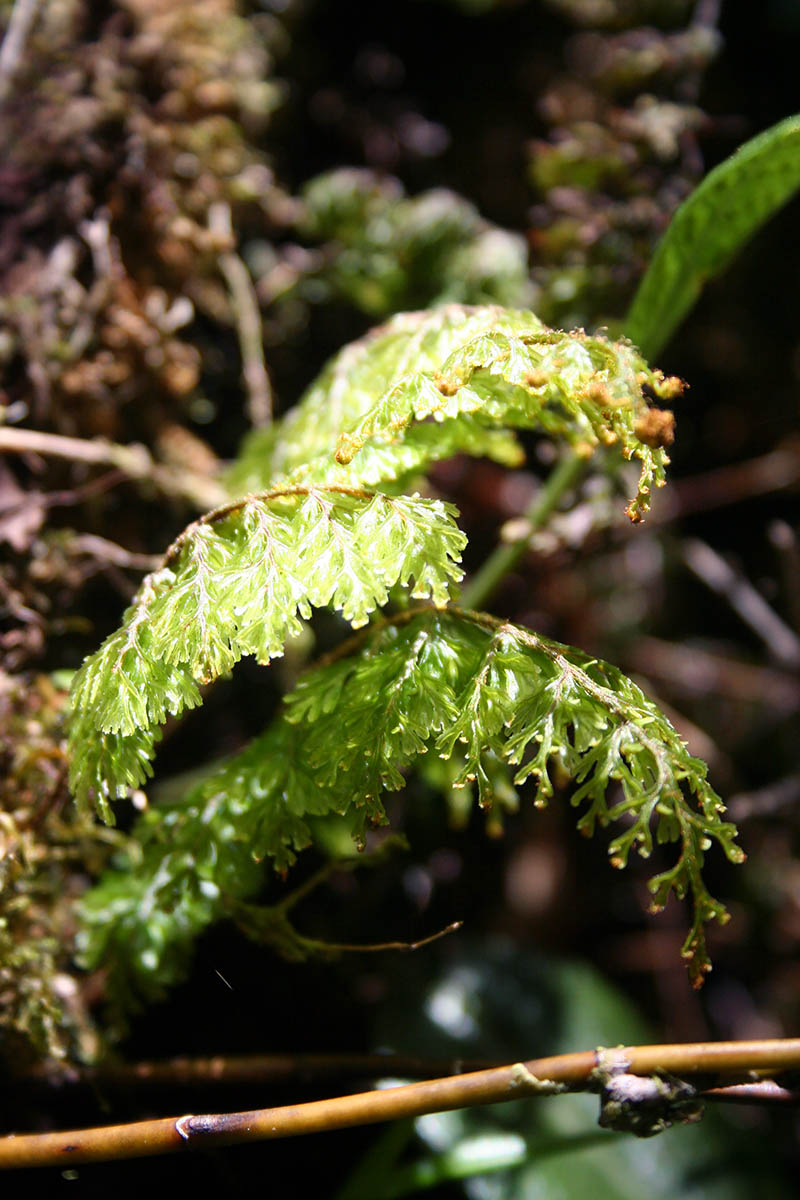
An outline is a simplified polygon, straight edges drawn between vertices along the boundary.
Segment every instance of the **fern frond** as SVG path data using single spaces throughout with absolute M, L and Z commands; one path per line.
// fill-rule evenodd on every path
M 348 481 L 355 476 L 333 462 L 339 435 L 355 426 L 395 381 L 416 368 L 435 370 L 447 353 L 437 353 L 437 340 L 418 336 L 432 314 L 428 312 L 403 313 L 339 351 L 284 419 L 268 428 L 250 432 L 225 482 L 233 495 L 263 489 L 279 479 L 328 474 L 332 481 Z M 448 457 L 461 451 L 491 458 L 510 466 L 520 466 L 524 455 L 511 431 L 490 429 L 476 422 L 464 422 L 456 429 L 439 428 L 422 436 L 434 442 L 427 454 L 416 451 L 404 454 L 403 447 L 392 446 L 371 470 L 360 463 L 360 477 L 366 487 L 368 478 L 382 484 L 419 471 L 437 456 L 437 441 L 442 438 L 440 457 Z M 470 312 L 453 305 L 443 312 Z
M 511 429 L 533 429 L 564 440 L 587 453 L 600 446 L 616 445 L 624 457 L 638 459 L 641 469 L 639 486 L 629 512 L 636 519 L 646 510 L 651 486 L 662 486 L 667 458 L 664 447 L 672 438 L 671 415 L 649 408 L 644 390 L 668 400 L 680 385 L 651 370 L 630 344 L 549 330 L 532 313 L 492 307 L 471 308 L 450 305 L 430 311 L 402 314 L 344 350 L 331 363 L 278 430 L 251 435 L 229 480 L 231 487 L 256 486 L 263 479 L 285 476 L 292 482 L 385 485 L 425 470 L 431 463 L 460 452 L 488 456 L 516 466 L 521 455 Z
M 404 787 L 404 772 L 418 755 L 426 752 L 432 736 L 449 728 L 459 716 L 459 699 L 465 682 L 480 660 L 482 635 L 473 625 L 442 616 L 441 622 L 426 613 L 405 625 L 389 624 L 367 642 L 360 653 L 307 673 L 286 700 L 288 721 L 302 726 L 307 758 L 327 787 L 340 786 L 350 798 L 349 809 L 354 815 L 353 835 L 362 842 L 368 822 L 383 822 L 382 792 Z
M 307 488 L 253 496 L 208 515 L 184 532 L 166 556 L 164 568 L 147 578 L 121 626 L 82 667 L 73 681 L 72 786 L 80 801 L 92 797 L 107 815 L 107 798 L 144 779 L 156 728 L 167 716 L 200 703 L 200 688 L 230 669 L 245 654 L 264 664 L 282 652 L 286 639 L 298 633 L 313 607 L 334 606 L 355 628 L 366 623 L 370 613 L 387 601 L 390 587 L 413 587 L 412 595 L 445 604 L 451 584 L 462 576 L 457 564 L 466 540 L 455 524 L 453 506 L 418 497 L 394 497 L 342 489 Z
M 83 965 L 112 964 L 111 996 L 121 1008 L 129 1008 L 135 995 L 154 1000 L 184 974 L 196 938 L 208 925 L 228 914 L 231 904 L 254 895 L 264 880 L 260 859 L 269 853 L 277 870 L 285 871 L 311 839 L 306 817 L 327 813 L 338 798 L 319 787 L 315 773 L 306 767 L 296 728 L 279 719 L 260 737 L 188 792 L 180 802 L 146 811 L 137 823 L 133 834 L 141 846 L 138 856 L 131 855 L 84 895 L 80 907 L 82 930 L 79 942 Z
M 476 788 L 483 807 L 514 805 L 506 771 L 510 766 L 517 788 L 533 779 L 536 805 L 546 804 L 554 792 L 553 774 L 573 780 L 572 805 L 583 809 L 577 827 L 587 836 L 613 822 L 624 824 L 608 849 L 613 866 L 624 867 L 632 849 L 648 858 L 655 842 L 680 844 L 677 863 L 651 881 L 655 908 L 663 907 L 670 893 L 694 898 L 694 921 L 683 951 L 695 981 L 709 968 L 702 928 L 709 919 L 727 920 L 724 907 L 709 894 L 701 877 L 705 854 L 715 841 L 731 861 L 742 861 L 733 826 L 722 819 L 723 804 L 707 782 L 705 765 L 691 755 L 663 714 L 616 668 L 520 627 L 473 614 L 428 609 L 407 614 L 366 631 L 357 650 L 306 673 L 269 731 L 192 791 L 180 804 L 147 813 L 134 833 L 143 843 L 143 860 L 123 878 L 111 876 L 89 895 L 87 956 L 97 962 L 111 947 L 129 946 L 128 969 L 161 978 L 161 961 L 152 939 L 161 939 L 164 961 L 172 961 L 170 946 L 187 947 L 198 930 L 259 887 L 252 863 L 268 856 L 283 871 L 310 840 L 307 817 L 340 812 L 361 844 L 368 826 L 385 822 L 382 792 L 403 788 L 406 772 L 432 750 L 451 765 L 441 790 Z M 155 904 L 164 915 L 153 925 L 140 914 Z
M 545 805 L 553 793 L 552 770 L 575 781 L 572 805 L 585 808 L 577 826 L 588 837 L 600 826 L 623 820 L 626 828 L 610 842 L 611 864 L 624 868 L 632 848 L 649 858 L 655 842 L 680 842 L 680 855 L 675 867 L 651 880 L 655 909 L 662 909 L 671 890 L 680 898 L 691 892 L 695 919 L 683 950 L 695 981 L 709 968 L 701 929 L 709 919 L 727 920 L 724 907 L 710 896 L 701 878 L 705 852 L 717 841 L 730 861 L 742 861 L 734 826 L 722 820 L 724 805 L 708 783 L 706 765 L 691 755 L 667 719 L 630 679 L 614 667 L 519 627 L 481 616 L 449 613 L 416 615 L 402 628 L 391 626 L 376 634 L 358 657 L 309 673 L 288 700 L 288 719 L 305 723 L 309 760 L 330 782 L 341 772 L 358 803 L 370 802 L 369 816 L 382 818 L 382 808 L 375 809 L 380 788 L 401 787 L 403 770 L 432 742 L 442 759 L 463 752 L 464 764 L 454 786 L 477 784 L 480 803 L 490 808 L 495 797 L 491 757 L 516 767 L 514 785 L 536 781 L 535 804 Z M 386 713 L 367 713 L 373 686 L 387 699 Z M 608 800 L 614 783 L 621 785 L 622 798 Z

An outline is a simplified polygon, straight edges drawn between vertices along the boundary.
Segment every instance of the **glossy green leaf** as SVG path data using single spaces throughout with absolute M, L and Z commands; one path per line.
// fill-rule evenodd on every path
M 647 357 L 656 357 L 698 297 L 705 281 L 722 271 L 754 232 L 800 188 L 800 116 L 792 116 L 752 139 L 711 172 L 675 214 L 638 289 L 625 323 L 625 332 Z

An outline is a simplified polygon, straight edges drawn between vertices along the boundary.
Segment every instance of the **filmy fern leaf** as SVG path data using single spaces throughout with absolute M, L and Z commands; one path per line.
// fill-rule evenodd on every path
M 306 767 L 298 746 L 298 730 L 279 719 L 259 738 L 193 788 L 179 802 L 145 811 L 133 831 L 141 849 L 110 871 L 82 898 L 80 948 L 85 965 L 113 964 L 109 993 L 120 1009 L 129 1008 L 136 997 L 155 999 L 184 974 L 195 940 L 208 925 L 230 913 L 231 904 L 254 894 L 264 880 L 260 859 L 269 852 L 276 868 L 284 871 L 311 839 L 306 818 L 328 812 L 337 797 L 319 787 L 314 772 Z
M 156 728 L 167 716 L 200 703 L 200 687 L 228 671 L 245 654 L 265 663 L 282 652 L 286 640 L 299 632 L 312 607 L 334 606 L 354 628 L 364 624 L 373 610 L 384 604 L 393 585 L 413 587 L 412 595 L 445 604 L 450 584 L 462 577 L 457 563 L 466 540 L 454 523 L 452 506 L 418 497 L 394 497 L 340 489 L 310 488 L 256 495 L 210 514 L 185 531 L 167 554 L 164 567 L 145 580 L 122 625 L 80 669 L 72 685 L 73 710 L 71 784 L 79 800 L 93 799 L 108 817 L 107 799 L 146 779 Z
M 722 820 L 723 804 L 707 782 L 707 766 L 691 755 L 661 711 L 619 669 L 524 629 L 487 618 L 449 613 L 416 615 L 406 626 L 378 632 L 360 656 L 308 674 L 288 700 L 290 720 L 305 722 L 309 760 L 331 782 L 340 771 L 360 803 L 374 800 L 380 788 L 401 787 L 400 773 L 431 741 L 440 756 L 447 759 L 460 749 L 465 761 L 456 785 L 476 781 L 482 806 L 491 806 L 494 798 L 492 772 L 486 768 L 488 754 L 515 767 L 514 785 L 534 779 L 537 805 L 545 804 L 553 794 L 551 771 L 555 766 L 577 784 L 571 803 L 584 809 L 577 826 L 589 837 L 597 826 L 622 821 L 626 827 L 610 842 L 612 865 L 624 867 L 632 849 L 649 858 L 655 841 L 681 843 L 677 865 L 651 881 L 655 908 L 662 908 L 670 892 L 693 895 L 695 916 L 683 951 L 697 980 L 708 967 L 702 928 L 710 918 L 725 919 L 724 907 L 709 895 L 700 877 L 705 853 L 715 840 L 733 862 L 743 857 L 734 840 L 736 827 Z M 387 698 L 386 713 L 366 718 L 365 709 L 375 684 Z M 619 783 L 622 797 L 609 800 L 609 790 Z
M 251 434 L 228 482 L 234 490 L 261 486 L 267 480 L 285 476 L 290 482 L 384 486 L 426 470 L 431 463 L 461 452 L 492 457 L 509 465 L 518 465 L 522 456 L 512 430 L 533 429 L 564 440 L 587 453 L 599 446 L 617 446 L 623 456 L 639 460 L 642 475 L 630 511 L 635 518 L 647 509 L 650 488 L 664 483 L 665 449 L 672 436 L 671 415 L 649 408 L 644 391 L 669 400 L 680 386 L 651 369 L 631 346 L 583 334 L 549 330 L 530 312 L 449 305 L 431 311 L 401 314 L 338 354 L 279 428 Z
M 143 859 L 122 875 L 111 875 L 88 895 L 84 911 L 87 962 L 100 962 L 112 946 L 144 989 L 166 986 L 199 930 L 259 886 L 253 863 L 267 856 L 283 871 L 310 839 L 307 817 L 333 812 L 345 814 L 355 838 L 362 842 L 368 825 L 385 822 L 382 792 L 402 788 L 407 770 L 429 751 L 458 764 L 454 785 L 468 788 L 475 780 L 482 805 L 493 805 L 499 764 L 509 764 L 517 787 L 532 779 L 539 806 L 553 795 L 552 771 L 573 779 L 572 804 L 583 809 L 577 826 L 586 834 L 615 821 L 624 825 L 609 847 L 613 865 L 624 866 L 632 848 L 647 858 L 657 842 L 679 842 L 677 863 L 651 881 L 655 907 L 662 908 L 670 892 L 693 896 L 695 916 L 683 951 L 697 981 L 709 967 L 702 933 L 705 921 L 727 918 L 723 907 L 707 893 L 701 874 L 705 852 L 716 841 L 732 861 L 740 861 L 734 827 L 722 820 L 723 805 L 707 782 L 705 765 L 690 756 L 669 722 L 629 679 L 613 667 L 519 627 L 472 614 L 427 609 L 370 629 L 354 652 L 308 672 L 288 699 L 283 713 L 265 735 L 219 769 L 178 804 L 146 814 L 136 832 L 143 844 Z M 154 926 L 141 913 L 152 913 L 155 896 L 160 916 Z

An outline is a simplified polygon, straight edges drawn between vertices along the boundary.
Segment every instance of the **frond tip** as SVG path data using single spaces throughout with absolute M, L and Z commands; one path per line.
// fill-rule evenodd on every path
M 335 356 L 298 404 L 278 426 L 250 434 L 228 481 L 233 488 L 259 487 L 281 475 L 294 484 L 311 482 L 387 487 L 426 471 L 433 463 L 460 453 L 490 457 L 509 465 L 518 465 L 522 453 L 513 430 L 533 430 L 564 441 L 584 455 L 600 447 L 615 447 L 622 457 L 639 462 L 641 479 L 628 511 L 635 521 L 648 509 L 650 489 L 662 486 L 672 432 L 672 413 L 649 407 L 647 394 L 669 402 L 682 385 L 652 370 L 628 342 L 549 329 L 531 312 L 490 306 L 472 307 L 453 304 L 417 313 L 402 313 Z

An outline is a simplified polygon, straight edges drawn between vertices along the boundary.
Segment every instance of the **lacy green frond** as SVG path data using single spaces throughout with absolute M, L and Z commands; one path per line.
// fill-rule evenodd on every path
M 436 368 L 430 370 L 409 356 L 416 368 L 391 383 L 379 400 L 354 427 L 340 436 L 336 456 L 339 463 L 348 465 L 370 445 L 400 442 L 409 426 L 428 420 L 443 422 L 469 414 L 488 425 L 535 429 L 565 440 L 576 448 L 617 445 L 625 457 L 639 459 L 641 470 L 638 492 L 630 507 L 634 519 L 647 509 L 650 487 L 664 485 L 665 446 L 672 438 L 672 417 L 648 407 L 643 388 L 647 385 L 654 395 L 675 396 L 676 383 L 652 371 L 628 343 L 614 343 L 576 331 L 571 333 L 549 330 L 530 313 L 488 309 L 470 310 L 449 308 L 429 314 L 417 336 L 433 335 L 438 351 Z
M 161 732 L 159 728 L 144 728 L 127 735 L 98 730 L 93 717 L 82 712 L 73 715 L 69 728 L 70 748 L 69 779 L 70 790 L 83 810 L 93 803 L 102 820 L 109 824 L 115 823 L 110 801 L 125 797 L 133 789 L 141 787 L 153 775 L 152 760 Z
M 92 798 L 107 817 L 108 799 L 146 778 L 156 728 L 167 716 L 200 704 L 200 688 L 231 669 L 243 655 L 253 655 L 261 664 L 282 653 L 286 640 L 296 634 L 313 607 L 333 606 L 357 629 L 388 599 L 390 587 L 411 587 L 412 595 L 445 604 L 451 584 L 462 577 L 457 564 L 466 540 L 455 524 L 453 506 L 418 497 L 397 497 L 338 489 L 308 488 L 253 496 L 212 513 L 188 528 L 167 554 L 164 567 L 146 579 L 118 629 L 83 665 L 73 681 L 72 786 L 80 801 Z
M 613 866 L 624 867 L 632 849 L 647 858 L 657 843 L 679 843 L 678 861 L 651 881 L 655 909 L 663 907 L 670 893 L 694 899 L 694 921 L 683 951 L 695 982 L 709 969 L 702 928 L 709 919 L 726 920 L 725 908 L 709 894 L 701 877 L 705 854 L 715 841 L 731 861 L 742 861 L 734 826 L 722 820 L 723 804 L 707 782 L 705 765 L 691 755 L 663 714 L 616 668 L 522 628 L 474 614 L 425 609 L 365 631 L 357 648 L 306 673 L 269 731 L 189 793 L 182 802 L 147 812 L 133 833 L 142 844 L 142 858 L 121 874 L 110 874 L 84 901 L 85 957 L 89 964 L 124 956 L 127 970 L 162 988 L 182 969 L 196 933 L 256 891 L 262 879 L 257 863 L 267 857 L 284 872 L 311 838 L 307 818 L 342 813 L 360 844 L 370 826 L 385 823 L 382 793 L 404 787 L 406 773 L 432 753 L 455 769 L 424 772 L 445 793 L 475 787 L 482 807 L 514 807 L 514 788 L 533 781 L 535 805 L 545 805 L 558 785 L 573 781 L 572 804 L 582 810 L 577 828 L 588 836 L 613 822 L 623 825 L 608 847 Z
M 259 490 L 282 478 L 328 476 L 333 482 L 352 480 L 356 473 L 336 465 L 334 458 L 340 434 L 353 428 L 393 383 L 415 369 L 436 370 L 448 352 L 426 326 L 433 313 L 423 312 L 397 314 L 390 322 L 343 348 L 329 363 L 285 418 L 267 429 L 250 432 L 225 482 L 233 494 Z M 446 424 L 421 435 L 422 447 L 414 448 L 413 438 L 376 454 L 374 463 L 359 462 L 359 476 L 368 487 L 367 477 L 383 484 L 424 469 L 429 462 L 461 452 L 489 457 L 509 466 L 521 466 L 524 456 L 512 432 L 487 428 L 484 423 L 459 421 L 450 429 Z M 469 313 L 459 306 L 448 306 L 442 313 Z M 503 309 L 490 309 L 497 315 Z
M 251 435 L 228 482 L 234 488 L 258 486 L 263 480 L 285 476 L 293 483 L 386 485 L 427 469 L 431 463 L 464 451 L 518 466 L 521 455 L 511 429 L 533 429 L 560 439 L 587 453 L 599 446 L 617 446 L 624 457 L 638 459 L 642 471 L 637 493 L 629 509 L 635 519 L 647 508 L 650 487 L 663 485 L 667 445 L 672 439 L 672 414 L 649 408 L 644 390 L 668 400 L 681 385 L 652 370 L 629 344 L 550 330 L 531 313 L 492 307 L 472 308 L 450 305 L 432 311 L 401 314 L 336 356 L 279 429 Z
M 662 909 L 670 892 L 694 898 L 694 921 L 683 951 L 696 982 L 709 967 L 702 931 L 705 921 L 726 918 L 724 907 L 710 896 L 701 878 L 705 851 L 716 841 L 731 861 L 742 861 L 734 826 L 722 820 L 724 805 L 708 783 L 706 765 L 691 756 L 668 720 L 635 684 L 614 667 L 521 628 L 480 616 L 424 613 L 375 633 L 360 654 L 308 674 L 288 700 L 290 720 L 304 723 L 309 761 L 329 780 L 344 776 L 357 803 L 370 803 L 369 816 L 381 818 L 379 790 L 402 787 L 402 772 L 431 745 L 446 760 L 458 752 L 465 760 L 454 786 L 476 784 L 480 803 L 489 809 L 494 803 L 498 760 L 515 768 L 514 785 L 535 781 L 535 804 L 545 805 L 554 792 L 553 776 L 574 781 L 573 805 L 584 809 L 577 828 L 590 837 L 598 826 L 622 821 L 625 826 L 608 847 L 613 866 L 625 867 L 632 848 L 649 858 L 655 842 L 679 842 L 680 852 L 676 866 L 651 880 L 655 909 Z M 369 713 L 370 696 L 388 697 L 385 711 Z M 621 785 L 621 797 L 610 792 L 613 784 Z
M 345 779 L 328 780 L 307 761 L 304 727 L 289 723 L 283 714 L 258 738 L 211 773 L 178 801 L 148 808 L 132 830 L 131 850 L 81 899 L 79 947 L 82 965 L 91 970 L 103 964 L 108 970 L 108 993 L 114 1007 L 122 1014 L 142 1000 L 155 1000 L 186 974 L 197 937 L 214 921 L 230 917 L 241 924 L 242 903 L 258 893 L 266 878 L 263 860 L 270 859 L 274 869 L 283 875 L 312 840 L 309 820 L 347 811 L 352 799 Z M 294 934 L 278 908 L 261 910 L 265 920 L 278 921 L 270 941 L 279 952 L 296 959 L 299 945 L 314 942 Z M 363 831 L 364 820 L 358 810 L 349 821 L 353 837 Z M 379 821 L 382 809 L 372 813 Z
M 451 727 L 459 715 L 459 700 L 466 679 L 476 670 L 481 657 L 482 632 L 470 624 L 442 616 L 441 622 L 426 613 L 403 625 L 389 624 L 369 640 L 359 654 L 309 672 L 286 699 L 288 721 L 302 725 L 307 758 L 327 786 L 343 786 L 351 798 L 350 807 L 360 813 L 354 833 L 362 841 L 369 821 L 380 822 L 385 818 L 381 797 L 384 790 L 399 790 L 405 783 L 403 772 L 428 749 L 431 737 Z
M 362 844 L 368 826 L 385 822 L 381 792 L 404 785 L 403 771 L 424 750 L 433 730 L 442 729 L 457 716 L 456 698 L 463 672 L 479 662 L 481 633 L 467 623 L 449 621 L 450 641 L 441 636 L 437 622 L 426 613 L 409 640 L 409 628 L 386 627 L 377 641 L 371 638 L 359 655 L 311 672 L 293 697 L 293 706 L 242 752 L 227 761 L 177 803 L 151 808 L 138 820 L 132 835 L 142 848 L 106 874 L 81 902 L 81 960 L 90 969 L 102 963 L 111 969 L 109 984 L 114 1003 L 128 1009 L 134 996 L 155 999 L 185 974 L 195 940 L 209 924 L 234 912 L 238 903 L 255 894 L 265 878 L 261 860 L 270 859 L 276 871 L 285 872 L 311 840 L 308 819 L 334 813 L 346 814 L 352 836 Z
M 92 968 L 103 963 L 111 967 L 110 988 L 114 1003 L 125 1010 L 135 997 L 154 999 L 184 975 L 197 936 L 214 921 L 228 915 L 232 905 L 257 893 L 265 874 L 260 860 L 269 854 L 278 870 L 285 871 L 311 839 L 306 817 L 325 814 L 338 798 L 320 788 L 313 772 L 306 768 L 296 729 L 280 719 L 259 738 L 192 789 L 180 802 L 150 809 L 138 820 L 132 835 L 140 847 L 138 855 L 130 854 L 83 897 L 80 909 L 82 929 L 79 942 L 83 965 Z

